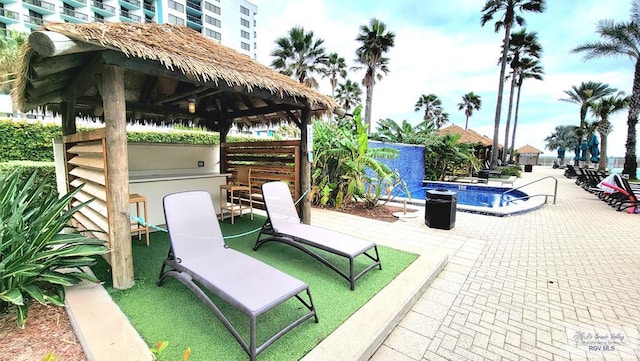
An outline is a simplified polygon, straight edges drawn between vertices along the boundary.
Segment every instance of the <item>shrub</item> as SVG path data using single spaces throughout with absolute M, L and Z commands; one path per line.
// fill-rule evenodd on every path
M 68 208 L 69 203 L 79 188 L 59 198 L 57 192 L 51 191 L 45 193 L 46 185 L 42 183 L 37 185 L 35 180 L 37 176 L 36 171 L 26 180 L 21 177 L 19 169 L 0 176 L 0 311 L 8 309 L 12 304 L 17 310 L 17 325 L 23 327 L 27 317 L 27 301 L 31 299 L 43 304 L 64 305 L 64 286 L 69 286 L 77 283 L 84 279 L 97 282 L 96 278 L 80 271 L 80 267 L 93 265 L 95 261 L 93 256 L 108 252 L 102 241 L 86 237 L 75 231 L 69 224 L 73 214 L 86 204 Z
M 518 165 L 511 165 L 513 166 L 500 167 L 501 176 L 515 176 L 520 177 L 521 175 L 521 167 Z

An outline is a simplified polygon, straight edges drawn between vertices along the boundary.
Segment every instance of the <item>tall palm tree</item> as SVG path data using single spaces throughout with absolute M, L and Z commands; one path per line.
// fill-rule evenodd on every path
M 586 82 L 582 82 L 580 86 L 572 86 L 572 90 L 565 90 L 564 92 L 569 98 L 558 99 L 561 101 L 573 103 L 580 105 L 580 123 L 577 135 L 582 138 L 584 132 L 586 116 L 590 106 L 596 101 L 601 98 L 615 93 L 617 89 L 611 87 L 607 84 L 599 82 L 590 81 Z
M 506 122 L 504 147 L 505 151 L 502 155 L 502 161 L 505 162 L 509 147 L 509 134 L 515 89 L 517 85 L 518 75 L 521 65 L 521 59 L 526 56 L 535 59 L 539 59 L 542 52 L 542 48 L 538 40 L 536 32 L 528 33 L 525 28 L 519 31 L 511 33 L 508 55 L 508 59 L 510 63 L 511 72 L 509 76 L 511 78 L 511 82 L 507 116 Z
M 304 28 L 300 26 L 296 26 L 289 30 L 288 37 L 281 37 L 276 40 L 277 47 L 271 52 L 271 56 L 275 57 L 271 65 L 277 70 L 286 75 L 294 77 L 301 83 L 314 88 L 318 88 L 318 81 L 313 77 L 313 73 L 320 72 L 321 67 L 325 64 L 327 57 L 323 46 L 324 40 L 319 38 L 315 38 L 313 31 L 305 32 Z
M 10 92 L 15 75 L 18 62 L 19 52 L 21 45 L 27 42 L 28 34 L 14 30 L 7 33 L 5 32 L 0 33 L 0 93 L 7 94 Z
M 469 117 L 473 115 L 473 110 L 480 110 L 482 103 L 480 95 L 476 95 L 474 92 L 470 92 L 462 96 L 462 102 L 458 103 L 458 110 L 464 110 L 466 118 L 465 125 L 465 130 L 469 129 L 468 128 L 468 121 Z
M 627 108 L 629 103 L 629 97 L 625 97 L 619 93 L 614 96 L 606 97 L 600 99 L 591 105 L 592 114 L 599 119 L 597 129 L 601 139 L 600 146 L 600 160 L 598 166 L 598 170 L 603 171 L 606 169 L 607 161 L 607 137 L 611 130 L 611 124 L 608 119 L 612 115 Z
M 362 91 L 358 83 L 352 81 L 347 79 L 346 82 L 339 84 L 337 89 L 335 98 L 338 103 L 341 104 L 344 109 L 348 112 L 352 107 L 354 108 L 362 103 L 361 97 L 362 95 Z
M 442 109 L 437 109 L 434 113 L 434 118 L 431 120 L 434 126 L 438 129 L 442 128 L 445 124 L 449 122 L 449 113 L 444 112 Z
M 517 76 L 518 77 L 517 86 L 518 89 L 516 99 L 516 105 L 514 119 L 513 130 L 509 154 L 513 157 L 516 136 L 516 132 L 518 120 L 520 99 L 522 86 L 525 79 L 530 79 L 543 80 L 544 71 L 538 60 L 525 57 L 520 60 L 520 67 Z
M 431 120 L 435 119 L 438 110 L 442 110 L 442 103 L 438 96 L 432 93 L 428 95 L 422 94 L 419 98 L 415 105 L 415 112 L 421 111 L 424 107 L 424 113 L 423 120 Z
M 632 1 L 631 18 L 631 22 L 615 22 L 612 20 L 603 20 L 598 23 L 596 31 L 603 40 L 598 42 L 592 42 L 581 45 L 572 50 L 573 53 L 584 52 L 586 60 L 598 57 L 605 56 L 627 56 L 634 60 L 634 79 L 629 104 L 629 109 L 627 121 L 627 135 L 624 167 L 623 172 L 627 174 L 633 179 L 637 179 L 636 140 L 636 126 L 638 122 L 638 115 L 640 112 L 640 2 L 636 0 Z
M 379 70 L 386 74 L 388 71 L 387 65 L 389 60 L 384 56 L 394 45 L 395 35 L 392 31 L 387 31 L 385 23 L 382 22 L 375 18 L 371 18 L 369 25 L 361 25 L 359 34 L 356 39 L 360 44 L 356 51 L 356 62 L 363 65 L 366 69 L 363 84 L 366 89 L 366 95 L 364 125 L 368 132 L 370 128 L 371 120 L 373 90 L 376 80 L 381 80 L 381 74 L 376 73 Z
M 507 60 L 507 55 L 509 44 L 509 38 L 511 30 L 514 25 L 522 26 L 525 22 L 524 18 L 516 13 L 517 11 L 524 12 L 536 12 L 540 13 L 544 11 L 544 0 L 487 0 L 482 10 L 481 27 L 493 20 L 494 16 L 501 14 L 498 20 L 495 22 L 494 27 L 496 33 L 504 28 L 504 33 L 502 51 L 501 65 L 494 123 L 494 131 L 492 151 L 491 168 L 494 169 L 497 167 L 498 153 L 498 140 L 501 116 L 502 100 Z
M 347 68 L 345 58 L 341 57 L 336 53 L 330 53 L 326 60 L 325 67 L 322 71 L 324 77 L 329 77 L 331 88 L 331 92 L 332 98 L 335 94 L 335 89 L 338 84 L 338 77 L 346 78 L 347 74 Z

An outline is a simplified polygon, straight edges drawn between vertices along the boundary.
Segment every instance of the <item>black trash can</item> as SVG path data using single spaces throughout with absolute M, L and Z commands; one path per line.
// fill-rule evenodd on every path
M 532 169 L 533 165 L 524 165 L 524 171 L 527 172 L 532 172 Z
M 425 218 L 425 224 L 431 228 L 435 228 L 449 230 L 455 227 L 456 210 L 457 202 L 457 193 L 444 189 L 435 189 L 426 191 Z
M 480 170 L 478 173 L 479 182 L 482 183 L 488 183 L 489 175 L 490 177 L 490 170 Z

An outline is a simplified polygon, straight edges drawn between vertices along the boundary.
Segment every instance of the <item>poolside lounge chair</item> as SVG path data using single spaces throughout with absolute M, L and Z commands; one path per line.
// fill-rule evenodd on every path
M 223 237 L 209 193 L 202 191 L 189 191 L 165 196 L 163 202 L 166 222 L 171 242 L 171 247 L 168 258 L 164 261 L 158 283 L 159 287 L 167 277 L 173 277 L 182 283 L 199 297 L 214 313 L 234 337 L 249 356 L 250 361 L 255 360 L 257 355 L 283 335 L 298 325 L 311 318 L 318 320 L 309 289 L 307 284 L 273 267 L 226 246 Z M 257 317 L 294 297 L 302 303 L 299 309 L 305 310 L 301 316 L 283 328 L 261 344 L 257 346 Z M 220 309 L 207 295 L 205 290 L 211 292 L 249 317 L 250 334 L 248 344 Z M 306 300 L 300 294 L 306 291 Z
M 268 182 L 262 185 L 263 198 L 267 210 L 268 218 L 261 230 L 255 245 L 254 250 L 266 243 L 272 241 L 278 241 L 292 246 L 306 253 L 319 261 L 350 282 L 350 290 L 354 290 L 356 281 L 367 272 L 375 268 L 382 269 L 378 252 L 377 245 L 373 242 L 327 229 L 301 223 L 293 202 L 289 188 L 285 182 Z M 343 271 L 320 254 L 317 250 L 325 251 L 348 259 L 349 263 L 349 268 L 348 272 Z M 359 256 L 372 262 L 356 275 L 354 267 L 354 259 Z M 261 239 L 262 235 L 269 235 L 270 237 Z

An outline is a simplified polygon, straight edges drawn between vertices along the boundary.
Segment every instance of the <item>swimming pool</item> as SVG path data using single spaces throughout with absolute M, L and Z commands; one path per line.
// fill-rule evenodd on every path
M 506 216 L 526 212 L 541 207 L 544 203 L 544 198 L 529 198 L 528 194 L 520 190 L 513 190 L 506 194 L 503 193 L 513 188 L 483 185 L 446 182 L 423 182 L 423 186 L 410 189 L 411 195 L 411 203 L 425 205 L 425 195 L 427 190 L 440 189 L 446 189 L 456 193 L 457 197 L 457 210 L 461 211 L 498 216 Z M 402 194 L 398 196 L 402 199 Z

